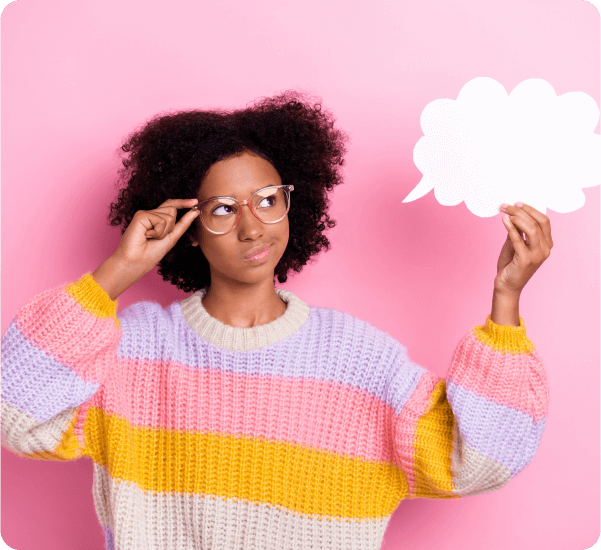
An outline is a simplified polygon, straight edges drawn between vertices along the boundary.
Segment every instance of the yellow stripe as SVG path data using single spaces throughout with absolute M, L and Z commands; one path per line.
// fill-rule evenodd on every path
M 97 463 L 107 467 L 113 479 L 133 482 L 145 491 L 191 493 L 241 499 L 284 507 L 307 515 L 334 516 L 353 518 L 381 518 L 389 516 L 407 494 L 407 484 L 403 473 L 393 464 L 348 457 L 299 445 L 256 438 L 209 433 L 187 432 L 133 426 L 121 417 L 107 414 L 97 408 L 89 408 L 85 424 L 86 453 Z
M 121 326 L 116 316 L 118 300 L 111 300 L 109 296 L 106 292 L 94 279 L 90 273 L 85 273 L 77 282 L 66 285 L 66 291 L 72 296 L 88 311 L 98 317 L 105 318 L 113 318 L 117 326 Z
M 474 327 L 474 335 L 479 341 L 492 348 L 503 353 L 508 353 L 521 354 L 526 353 L 530 354 L 534 349 L 534 344 L 526 337 L 526 327 L 523 319 L 520 315 L 520 326 L 518 327 L 511 325 L 499 325 L 493 322 L 489 314 L 484 325 Z
M 452 410 L 446 396 L 446 385 L 445 380 L 441 380 L 436 386 L 431 394 L 427 412 L 418 419 L 416 430 L 416 440 L 414 452 L 414 462 L 415 484 L 412 498 L 458 498 L 457 494 L 453 494 L 454 487 L 451 471 L 451 455 L 453 439 L 453 425 L 454 419 Z

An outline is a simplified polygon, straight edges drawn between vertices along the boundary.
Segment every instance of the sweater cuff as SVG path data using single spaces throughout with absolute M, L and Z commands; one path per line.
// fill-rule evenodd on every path
M 97 317 L 106 318 L 114 318 L 118 325 L 116 314 L 119 299 L 111 300 L 108 294 L 95 280 L 89 272 L 81 277 L 78 281 L 67 285 L 66 290 L 83 308 Z
M 518 354 L 531 353 L 534 349 L 534 344 L 526 337 L 526 329 L 523 317 L 519 317 L 520 323 L 519 327 L 511 325 L 499 325 L 493 322 L 488 314 L 485 324 L 474 328 L 474 334 L 477 339 L 492 348 L 502 352 L 514 353 Z

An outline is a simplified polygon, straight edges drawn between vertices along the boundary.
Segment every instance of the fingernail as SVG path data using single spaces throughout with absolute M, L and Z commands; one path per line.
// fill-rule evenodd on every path
M 503 203 L 500 208 L 501 211 L 505 211 L 505 210 L 508 205 L 505 203 Z
M 515 203 L 515 206 L 520 207 L 524 206 L 523 205 L 523 203 L 519 202 Z
M 507 214 L 506 213 L 503 217 L 503 221 L 504 220 L 509 222 L 510 220 L 510 216 Z

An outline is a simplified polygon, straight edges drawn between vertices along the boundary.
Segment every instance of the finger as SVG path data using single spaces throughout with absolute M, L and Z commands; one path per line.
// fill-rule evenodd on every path
M 172 230 L 169 235 L 172 240 L 174 245 L 188 229 L 192 223 L 199 215 L 199 211 L 195 210 L 190 210 L 177 222 Z
M 526 244 L 532 251 L 541 247 L 541 239 L 543 239 L 542 230 L 538 224 L 538 222 L 522 209 L 516 206 L 509 205 L 505 208 L 505 212 L 510 216 L 510 220 L 517 229 L 526 235 Z
M 195 199 L 169 199 L 162 203 L 158 208 L 167 207 L 175 207 L 176 209 L 189 208 L 198 203 L 198 199 L 194 198 Z
M 522 203 L 516 203 L 515 207 L 521 209 L 535 219 L 539 225 L 547 245 L 549 249 L 553 247 L 553 242 L 551 232 L 550 220 L 547 216 L 528 204 Z M 518 204 L 522 204 L 522 207 L 517 206 Z
M 172 231 L 177 219 L 178 208 L 189 208 L 198 203 L 198 199 L 187 199 L 183 200 L 177 199 L 170 199 L 152 211 L 164 216 L 168 217 L 169 225 L 164 230 L 161 238 Z M 169 203 L 176 203 L 174 204 Z
M 138 211 L 134 216 L 135 221 L 143 227 L 144 233 L 150 233 L 156 237 L 159 235 L 168 223 L 168 221 L 163 215 L 144 211 Z
M 156 223 L 151 230 L 146 231 L 146 236 L 148 237 L 150 236 L 156 239 L 161 239 L 165 236 L 168 223 L 166 220 L 162 219 Z
M 528 254 L 528 248 L 523 239 L 520 233 L 516 227 L 508 217 L 507 219 L 505 214 L 503 214 L 503 222 L 507 229 L 508 233 L 508 237 L 511 241 L 513 245 L 516 254 L 522 258 L 526 258 Z

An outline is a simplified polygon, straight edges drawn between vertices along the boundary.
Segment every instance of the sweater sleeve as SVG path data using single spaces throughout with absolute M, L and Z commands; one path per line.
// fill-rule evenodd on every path
M 390 388 L 405 392 L 400 406 L 396 409 L 393 418 L 393 442 L 395 461 L 407 478 L 407 498 L 456 498 L 494 491 L 502 487 L 531 461 L 539 445 L 545 426 L 548 403 L 548 386 L 542 363 L 531 341 L 527 338 L 524 322 L 520 316 L 520 327 L 496 325 L 488 316 L 485 324 L 474 328 L 460 343 L 456 350 L 446 379 L 442 379 L 418 366 L 408 378 L 401 368 Z M 398 378 L 415 380 L 410 385 Z
M 36 296 L 17 313 L 2 338 L 1 399 L 2 424 L 1 429 L 2 445 L 19 456 L 51 460 L 73 460 L 86 454 L 83 438 L 83 423 L 85 419 L 86 403 L 101 387 L 114 359 L 121 334 L 120 326 L 116 314 L 117 300 L 113 301 L 89 273 L 85 273 L 77 282 L 61 286 Z

